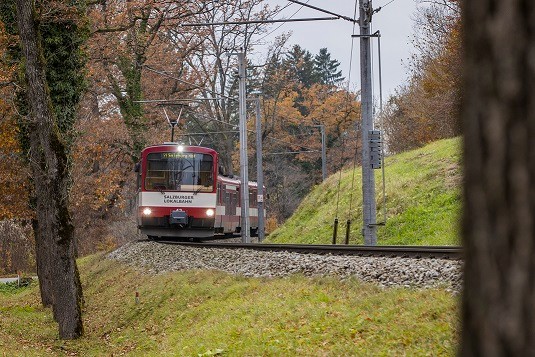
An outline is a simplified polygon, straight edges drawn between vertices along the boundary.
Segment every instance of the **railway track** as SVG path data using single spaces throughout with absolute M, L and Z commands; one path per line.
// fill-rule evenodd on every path
M 462 259 L 462 248 L 457 246 L 374 246 L 352 245 L 321 245 L 299 244 L 284 244 L 234 243 L 194 242 L 185 242 L 170 240 L 155 240 L 163 244 L 171 244 L 201 248 L 234 249 L 241 249 L 271 251 L 278 251 L 293 252 L 311 254 L 325 254 L 349 256 L 397 257 L 428 258 L 453 259 L 458 260 Z

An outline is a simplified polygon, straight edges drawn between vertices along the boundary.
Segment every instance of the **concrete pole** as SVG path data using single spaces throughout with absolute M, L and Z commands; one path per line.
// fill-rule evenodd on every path
M 372 0 L 360 0 L 359 24 L 360 28 L 360 41 L 361 87 L 362 149 L 362 175 L 363 181 L 362 185 L 363 199 L 363 233 L 365 245 L 377 245 L 376 226 L 375 180 L 373 169 L 371 165 L 371 150 L 369 136 L 369 131 L 373 129 L 373 112 L 372 89 L 371 66 L 371 49 L 370 44 L 371 40 L 370 36 L 371 32 L 370 26 L 372 14 Z
M 256 145 L 257 167 L 257 198 L 258 220 L 258 238 L 259 242 L 263 242 L 265 235 L 264 199 L 263 184 L 263 170 L 262 147 L 261 118 L 260 103 L 260 97 L 256 97 Z
M 242 52 L 237 54 L 238 58 L 239 94 L 239 126 L 240 148 L 240 162 L 241 184 L 241 235 L 243 243 L 250 243 L 249 203 L 248 170 L 247 141 L 246 110 L 246 67 L 245 54 Z

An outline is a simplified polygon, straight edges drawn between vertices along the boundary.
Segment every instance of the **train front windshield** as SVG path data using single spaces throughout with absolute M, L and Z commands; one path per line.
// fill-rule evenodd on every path
M 212 192 L 214 187 L 213 166 L 214 159 L 210 154 L 179 152 L 162 152 L 160 153 L 151 153 L 147 155 L 147 164 L 145 180 L 145 190 L 154 191 L 173 191 L 196 192 Z

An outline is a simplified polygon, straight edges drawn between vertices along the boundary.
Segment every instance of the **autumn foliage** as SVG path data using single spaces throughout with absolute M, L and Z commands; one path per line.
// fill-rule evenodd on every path
M 0 196 L 0 220 L 17 218 L 22 219 L 27 219 L 31 217 L 31 214 L 27 204 L 28 200 L 28 169 L 23 161 L 22 152 L 19 141 L 19 129 L 14 114 L 14 109 L 11 104 L 13 97 L 13 89 L 9 84 L 11 82 L 16 68 L 3 58 L 0 61 L 0 92 L 0 185 L 2 194 Z M 6 34 L 5 30 L 1 22 L 0 24 L 0 53 L 5 53 L 6 49 L 12 38 Z
M 263 85 L 265 94 L 262 105 L 263 111 L 264 168 L 268 190 L 270 194 L 269 207 L 271 213 L 277 220 L 282 221 L 288 218 L 313 185 L 320 183 L 322 178 L 321 143 L 320 125 L 324 125 L 326 134 L 327 174 L 331 174 L 356 160 L 355 152 L 360 142 L 357 137 L 355 123 L 360 117 L 360 106 L 357 95 L 332 82 L 324 83 L 325 78 L 339 78 L 336 61 L 332 61 L 327 73 L 322 72 L 327 66 L 318 66 L 311 53 L 295 45 L 289 55 L 272 58 L 266 70 Z M 326 56 L 326 50 L 314 57 Z
M 460 125 L 459 121 L 461 61 L 460 56 L 460 12 L 456 0 L 449 0 L 439 3 L 433 3 L 426 7 L 422 7 L 416 17 L 416 27 L 417 33 L 413 42 L 416 50 L 410 61 L 410 70 L 411 76 L 407 84 L 400 87 L 395 94 L 389 98 L 382 115 L 389 151 L 395 153 L 422 146 L 427 143 L 443 138 L 453 137 L 460 134 Z
M 266 18 L 275 15 L 278 9 L 266 7 L 260 0 L 203 3 L 161 1 L 112 1 L 92 2 L 88 7 L 88 39 L 85 51 L 86 69 L 75 74 L 85 78 L 82 84 L 85 89 L 78 105 L 64 106 L 59 102 L 54 107 L 76 111 L 76 121 L 68 126 L 72 183 L 69 202 L 75 230 L 78 254 L 86 254 L 96 250 L 109 249 L 127 240 L 138 238 L 134 217 L 136 192 L 133 170 L 143 146 L 168 141 L 170 133 L 166 118 L 180 118 L 175 139 L 188 143 L 214 147 L 220 152 L 228 173 L 237 172 L 239 168 L 237 135 L 233 131 L 238 123 L 237 102 L 231 99 L 237 96 L 236 57 L 226 55 L 231 50 L 253 51 L 258 38 L 267 32 L 267 25 L 233 26 L 224 31 L 207 28 L 180 28 L 181 23 Z M 288 217 L 314 184 L 321 182 L 321 138 L 319 124 L 326 129 L 327 167 L 329 175 L 353 161 L 359 142 L 355 125 L 359 115 L 358 93 L 346 91 L 343 76 L 326 48 L 315 55 L 298 46 L 286 47 L 287 36 L 282 36 L 272 47 L 265 63 L 254 63 L 248 58 L 248 97 L 253 98 L 252 91 L 261 90 L 262 129 L 265 181 L 270 198 L 267 209 L 272 227 Z M 1 129 L 0 156 L 10 159 L 0 161 L 2 192 L 0 199 L 0 219 L 10 219 L 21 227 L 16 232 L 25 232 L 25 242 L 32 242 L 28 223 L 32 217 L 29 199 L 29 171 L 20 139 L 23 135 L 14 103 L 15 87 L 9 84 L 17 79 L 16 63 L 4 61 L 0 67 L 0 103 Z M 197 98 L 205 100 L 189 102 L 185 105 L 160 105 L 141 103 L 148 99 L 176 99 Z M 249 136 L 250 178 L 256 179 L 255 135 Z M 254 132 L 254 101 L 248 101 L 248 128 Z M 14 40 L 1 31 L 0 47 Z M 52 98 L 60 98 L 62 87 L 56 87 Z
M 14 94 L 11 84 L 15 71 L 15 66 L 9 62 L 5 56 L 8 46 L 13 44 L 13 38 L 7 34 L 2 23 L 0 21 L 0 189 L 0 274 L 17 271 L 26 271 L 33 270 L 34 264 L 34 247 L 32 238 L 30 221 L 32 213 L 28 205 L 29 191 L 29 171 L 24 159 L 20 145 L 18 124 L 14 114 L 14 109 L 12 105 Z
M 163 0 L 137 1 L 114 1 L 94 2 L 88 7 L 89 31 L 86 52 L 85 89 L 79 105 L 70 107 L 78 113 L 67 138 L 71 139 L 72 188 L 70 192 L 70 208 L 75 226 L 78 254 L 84 254 L 113 247 L 138 236 L 134 220 L 136 189 L 132 171 L 143 146 L 169 141 L 167 118 L 180 119 L 175 138 L 186 143 L 213 147 L 220 152 L 225 173 L 239 172 L 237 100 L 236 56 L 226 55 L 231 50 L 253 51 L 259 38 L 268 31 L 267 25 L 229 26 L 223 32 L 211 27 L 189 28 L 178 25 L 190 22 L 207 22 L 271 17 L 278 12 L 276 8 L 265 7 L 260 0 L 202 3 L 180 2 L 180 6 Z M 325 126 L 328 175 L 359 161 L 360 143 L 358 128 L 360 109 L 358 93 L 348 91 L 338 64 L 324 47 L 315 55 L 297 45 L 287 47 L 288 36 L 281 36 L 272 45 L 264 62 L 255 63 L 248 57 L 248 98 L 258 96 L 252 91 L 260 91 L 265 184 L 270 198 L 266 203 L 272 227 L 288 218 L 303 198 L 322 178 L 320 125 Z M 417 17 L 418 34 L 414 41 L 416 51 L 410 63 L 411 79 L 389 99 L 377 124 L 383 124 L 389 152 L 397 152 L 420 146 L 433 140 L 458 135 L 459 39 L 460 25 L 456 1 L 448 0 L 422 9 Z M 7 60 L 5 49 L 16 40 L 0 27 L 0 45 L 3 55 L 0 70 L 0 156 L 0 181 L 2 188 L 0 199 L 0 219 L 10 219 L 21 227 L 32 218 L 28 195 L 30 182 L 24 151 L 21 147 L 21 130 L 14 104 L 17 92 L 11 84 L 16 78 L 16 64 Z M 255 101 L 248 100 L 248 114 L 250 179 L 256 179 Z M 159 105 L 141 102 L 148 99 L 178 100 L 184 98 L 200 99 L 178 105 Z

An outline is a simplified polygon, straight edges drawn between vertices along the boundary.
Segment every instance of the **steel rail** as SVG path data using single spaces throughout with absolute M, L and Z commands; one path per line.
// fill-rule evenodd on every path
M 353 245 L 322 245 L 300 244 L 291 244 L 235 243 L 186 242 L 171 240 L 156 240 L 157 242 L 165 244 L 173 244 L 198 248 L 235 249 L 246 249 L 253 250 L 293 252 L 311 254 L 326 254 L 350 256 L 398 257 L 425 258 L 458 259 L 462 259 L 463 253 L 462 247 L 454 246 L 375 246 Z

